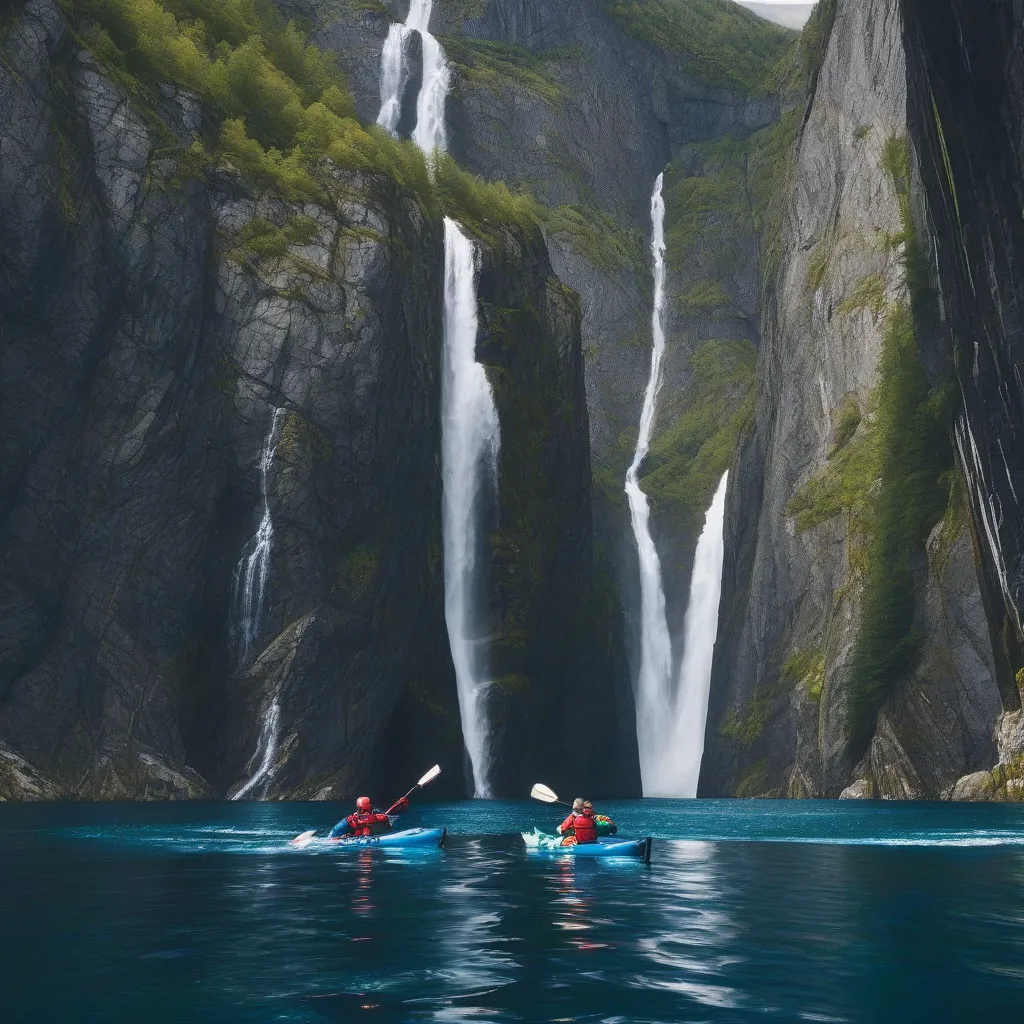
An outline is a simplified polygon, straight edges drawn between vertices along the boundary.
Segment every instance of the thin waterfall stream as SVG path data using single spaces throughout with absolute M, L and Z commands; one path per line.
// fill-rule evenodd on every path
M 261 519 L 256 532 L 246 546 L 236 570 L 232 606 L 232 634 L 238 646 L 239 665 L 248 664 L 262 625 L 266 584 L 269 571 L 274 530 L 268 481 L 286 410 L 282 408 L 275 408 L 261 456 L 259 468 L 260 493 L 263 507 Z M 249 765 L 258 760 L 258 767 L 250 779 L 231 796 L 236 801 L 250 792 L 261 782 L 265 782 L 263 796 L 268 788 L 277 747 L 280 718 L 280 707 L 276 695 L 265 710 L 258 745 Z
M 475 246 L 453 219 L 444 218 L 444 343 L 442 373 L 442 453 L 445 616 L 455 673 L 465 749 L 470 762 L 474 797 L 490 796 L 488 776 L 488 724 L 484 697 L 489 683 L 485 616 L 480 611 L 486 595 L 481 574 L 488 562 L 482 556 L 482 517 L 488 500 L 496 495 L 500 426 L 491 386 L 475 354 L 478 329 Z M 428 29 L 434 0 L 412 0 L 405 25 L 392 24 L 382 52 L 380 125 L 395 135 L 401 115 L 402 97 L 409 80 L 407 48 L 412 32 L 420 35 L 423 51 L 423 78 L 416 105 L 417 119 L 411 138 L 431 161 L 447 148 L 445 109 L 451 79 L 443 48 Z
M 685 623 L 683 655 L 677 678 L 673 676 L 674 660 L 660 562 L 651 527 L 650 504 L 639 483 L 641 467 L 650 450 L 657 411 L 657 399 L 663 383 L 663 366 L 666 344 L 666 282 L 663 175 L 657 176 L 651 200 L 652 237 L 651 246 L 654 281 L 651 367 L 644 398 L 636 451 L 626 475 L 625 488 L 638 555 L 641 597 L 640 620 L 640 664 L 635 685 L 636 725 L 644 796 L 695 797 L 702 757 L 713 653 L 717 630 L 723 556 L 723 531 L 727 473 L 722 479 L 711 506 L 696 551 Z
M 244 663 L 248 660 L 262 624 L 263 604 L 273 538 L 273 524 L 268 491 L 268 475 L 272 465 L 285 409 L 277 408 L 273 414 L 261 457 L 259 471 L 260 494 L 262 505 L 262 516 L 256 532 L 246 546 L 236 571 L 233 589 L 232 614 L 232 633 L 238 648 L 239 662 Z
M 652 236 L 651 247 L 654 277 L 651 368 L 645 394 L 635 455 L 626 475 L 625 488 L 639 561 L 641 600 L 640 635 L 640 666 L 635 687 L 636 718 L 643 790 L 647 794 L 648 782 L 658 772 L 658 763 L 664 755 L 664 736 L 667 725 L 665 716 L 671 697 L 672 669 L 672 651 L 659 558 L 651 531 L 649 502 L 639 483 L 640 468 L 650 448 L 661 386 L 665 344 L 665 259 L 663 175 L 658 175 L 651 200 Z

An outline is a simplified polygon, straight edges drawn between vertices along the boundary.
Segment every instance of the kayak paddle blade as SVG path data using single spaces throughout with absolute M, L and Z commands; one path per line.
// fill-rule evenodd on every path
M 293 847 L 301 849 L 309 845 L 316 833 L 315 828 L 302 833 L 291 840 L 289 844 Z
M 435 765 L 418 781 L 417 786 L 422 787 L 428 784 L 438 777 L 441 772 L 441 769 L 439 765 Z
M 558 796 L 554 791 L 545 785 L 538 783 L 533 786 L 530 794 L 531 798 L 535 799 L 542 802 L 552 804 L 558 802 Z

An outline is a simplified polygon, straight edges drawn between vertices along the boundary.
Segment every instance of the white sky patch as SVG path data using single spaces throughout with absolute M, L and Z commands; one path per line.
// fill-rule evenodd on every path
M 790 0 L 736 0 L 741 6 L 766 19 L 789 28 L 798 30 L 803 27 L 815 6 L 814 2 L 795 3 Z

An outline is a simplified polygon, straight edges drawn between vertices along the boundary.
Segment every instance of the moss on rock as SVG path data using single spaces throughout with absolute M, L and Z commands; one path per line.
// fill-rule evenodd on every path
M 722 476 L 731 464 L 741 436 L 753 416 L 757 354 L 755 347 L 746 340 L 710 340 L 700 346 L 692 358 L 692 375 L 683 400 L 685 410 L 672 426 L 655 439 L 644 467 L 643 488 L 651 500 L 654 511 L 695 532 L 699 532 L 703 517 Z

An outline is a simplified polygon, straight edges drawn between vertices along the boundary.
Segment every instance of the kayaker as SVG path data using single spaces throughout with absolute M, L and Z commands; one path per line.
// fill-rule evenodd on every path
M 594 812 L 592 803 L 581 798 L 576 798 L 573 803 L 571 812 L 558 828 L 558 832 L 566 837 L 562 845 L 593 843 L 597 841 L 597 830 Z
M 356 811 L 345 818 L 332 829 L 329 838 L 334 840 L 348 837 L 366 837 L 390 831 L 393 824 L 389 814 L 373 810 L 369 797 L 361 796 L 356 800 Z M 401 813 L 409 807 L 409 800 L 404 796 L 392 809 L 394 813 Z

